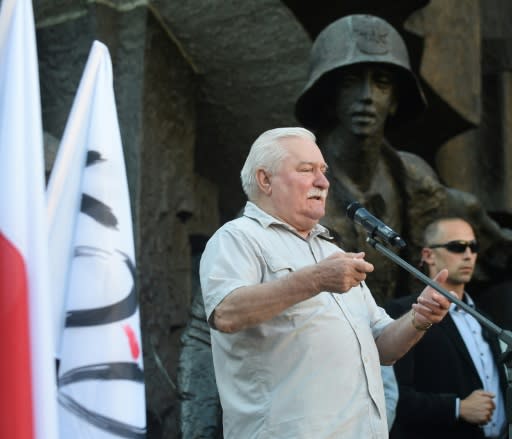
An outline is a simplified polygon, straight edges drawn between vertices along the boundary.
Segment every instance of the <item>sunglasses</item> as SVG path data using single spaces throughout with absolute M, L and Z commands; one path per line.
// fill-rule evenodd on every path
M 442 244 L 435 244 L 427 246 L 430 248 L 444 248 L 453 253 L 464 253 L 467 247 L 469 247 L 472 253 L 478 253 L 479 249 L 479 243 L 475 240 L 469 241 L 459 240 L 452 241 Z

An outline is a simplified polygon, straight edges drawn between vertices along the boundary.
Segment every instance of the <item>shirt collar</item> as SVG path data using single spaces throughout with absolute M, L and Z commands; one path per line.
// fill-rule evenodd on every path
M 281 220 L 274 217 L 267 213 L 252 202 L 248 201 L 246 204 L 244 211 L 244 216 L 248 217 L 257 221 L 265 228 L 275 225 L 281 226 L 300 236 L 298 232 L 295 228 Z M 318 236 L 331 240 L 333 239 L 330 234 L 327 228 L 317 223 L 313 228 L 308 237 L 308 239 Z
M 464 292 L 462 299 L 463 302 L 469 306 L 473 308 L 475 308 L 475 304 L 473 300 L 469 295 L 467 292 Z M 454 303 L 451 303 L 449 310 L 451 312 L 465 312 L 464 309 L 463 309 Z

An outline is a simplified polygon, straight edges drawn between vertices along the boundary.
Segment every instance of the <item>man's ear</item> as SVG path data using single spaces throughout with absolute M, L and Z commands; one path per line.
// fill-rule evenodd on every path
M 256 180 L 261 192 L 267 195 L 271 195 L 271 176 L 268 172 L 263 169 L 258 169 L 256 173 Z
M 421 261 L 422 263 L 427 265 L 428 266 L 432 265 L 434 261 L 433 260 L 433 254 L 432 249 L 426 247 L 421 250 Z

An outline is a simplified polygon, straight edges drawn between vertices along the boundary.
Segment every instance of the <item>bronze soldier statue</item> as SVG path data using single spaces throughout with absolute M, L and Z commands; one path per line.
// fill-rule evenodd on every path
M 317 37 L 311 50 L 309 79 L 296 104 L 296 116 L 301 123 L 315 132 L 329 167 L 331 184 L 327 215 L 322 221 L 339 239 L 343 248 L 349 251 L 364 250 L 376 269 L 367 280 L 372 292 L 380 303 L 409 291 L 411 280 L 406 282 L 404 271 L 366 243 L 367 233 L 346 217 L 346 207 L 352 201 L 357 201 L 403 237 L 408 244 L 401 256 L 413 262 L 419 252 L 421 237 L 424 228 L 440 210 L 455 210 L 474 219 L 481 237 L 484 255 L 496 241 L 511 241 L 511 232 L 502 229 L 486 215 L 476 198 L 469 194 L 443 186 L 432 168 L 419 156 L 394 149 L 386 139 L 387 130 L 398 130 L 420 116 L 427 106 L 419 82 L 411 69 L 407 49 L 401 35 L 388 23 L 379 17 L 368 15 L 352 15 L 341 18 L 328 26 Z M 493 275 L 492 271 L 479 273 L 482 281 Z M 500 265 L 493 268 L 502 272 L 507 267 Z

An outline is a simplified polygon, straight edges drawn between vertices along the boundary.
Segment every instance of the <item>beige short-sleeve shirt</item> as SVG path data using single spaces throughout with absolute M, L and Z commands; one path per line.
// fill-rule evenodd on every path
M 388 438 L 385 406 L 378 352 L 374 341 L 392 320 L 375 302 L 368 288 L 363 283 L 346 293 L 324 292 L 291 307 L 278 316 L 255 327 L 232 334 L 211 330 L 215 374 L 223 411 L 224 437 L 228 439 L 261 439 Z M 334 252 L 343 251 L 326 239 L 328 231 L 318 224 L 306 240 L 295 233 L 292 228 L 267 214 L 249 201 L 242 217 L 227 223 L 217 231 L 208 243 L 201 259 L 200 276 L 206 312 L 208 320 L 216 306 L 230 293 L 240 287 L 273 280 L 325 258 Z

